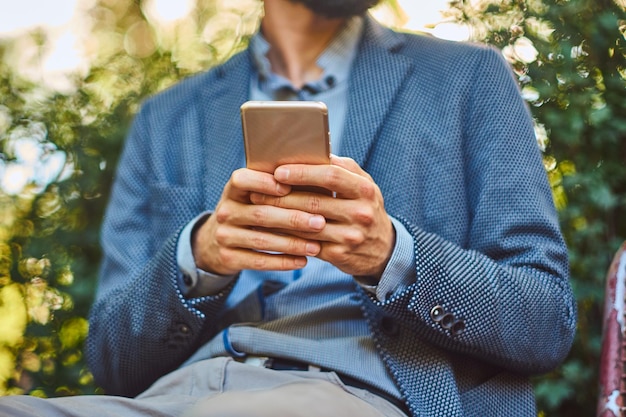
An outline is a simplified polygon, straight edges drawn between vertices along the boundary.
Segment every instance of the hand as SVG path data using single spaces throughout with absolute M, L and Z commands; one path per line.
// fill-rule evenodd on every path
M 306 256 L 317 256 L 320 251 L 320 243 L 303 236 L 320 232 L 327 225 L 323 215 L 269 205 L 250 204 L 251 193 L 266 195 L 279 198 L 291 192 L 291 186 L 277 182 L 273 175 L 247 169 L 241 169 L 234 172 L 225 186 L 215 211 L 208 219 L 192 236 L 192 249 L 196 265 L 203 270 L 222 275 L 232 275 L 244 269 L 267 270 L 288 270 L 299 269 L 306 265 Z M 273 229 L 284 230 L 287 234 L 274 234 Z M 264 251 L 275 252 L 271 254 Z
M 315 239 L 321 243 L 321 249 L 316 257 L 331 263 L 346 273 L 357 276 L 367 276 L 379 279 L 387 265 L 395 244 L 395 231 L 390 219 L 385 210 L 381 191 L 372 178 L 352 159 L 333 156 L 330 165 L 284 165 L 275 170 L 274 177 L 277 183 L 293 186 L 300 185 L 324 187 L 336 192 L 336 198 L 314 193 L 297 192 L 281 195 L 254 192 L 249 196 L 252 202 L 261 206 L 270 205 L 279 208 L 320 215 L 326 219 L 326 225 L 322 230 L 311 235 L 306 233 L 287 231 L 303 238 Z

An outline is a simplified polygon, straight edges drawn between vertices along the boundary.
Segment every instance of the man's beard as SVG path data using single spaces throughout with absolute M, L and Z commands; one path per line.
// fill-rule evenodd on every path
M 370 8 L 378 4 L 381 0 L 290 0 L 295 3 L 299 3 L 304 5 L 316 14 L 329 18 L 345 18 L 363 14 Z

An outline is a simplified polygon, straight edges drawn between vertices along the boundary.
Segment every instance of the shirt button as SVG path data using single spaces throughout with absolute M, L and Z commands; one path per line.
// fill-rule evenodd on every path
M 326 83 L 328 87 L 333 87 L 335 85 L 336 81 L 334 77 L 332 76 L 327 76 L 325 80 Z
M 193 283 L 191 276 L 188 274 L 183 274 L 183 283 L 187 286 L 191 286 Z

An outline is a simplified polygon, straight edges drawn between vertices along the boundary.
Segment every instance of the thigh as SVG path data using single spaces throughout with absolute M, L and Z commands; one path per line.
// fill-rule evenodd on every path
M 83 417 L 87 416 L 110 417 L 175 417 L 180 415 L 195 404 L 197 398 L 182 396 L 177 396 L 154 398 L 147 400 L 142 400 L 120 397 L 98 395 L 91 396 L 81 396 L 45 399 L 31 396 L 10 396 L 0 398 L 0 416 L 23 417 Z
M 323 380 L 302 380 L 281 385 L 271 388 L 234 391 L 229 391 L 216 395 L 210 396 L 199 401 L 185 417 L 268 417 L 285 416 L 294 417 L 337 416 L 385 417 L 382 413 L 371 405 L 337 386 Z
M 373 417 L 392 417 L 405 416 L 400 411 L 386 401 L 364 391 L 359 395 L 341 383 L 334 373 L 277 371 L 238 363 L 230 361 L 225 368 L 222 392 L 210 394 L 198 401 L 184 417 L 266 417 L 287 416 L 291 417 L 346 416 Z
M 110 417 L 179 417 L 192 407 L 200 399 L 222 390 L 223 380 L 222 372 L 226 359 L 221 358 L 216 360 L 205 361 L 182 368 L 164 376 L 158 380 L 148 389 L 136 398 L 131 398 L 101 395 L 80 396 L 45 399 L 29 396 L 18 396 L 0 397 L 0 417 L 83 417 L 87 416 Z
M 154 385 L 136 398 L 108 396 L 82 396 L 47 399 L 26 396 L 0 397 L 0 416 L 23 417 L 82 417 L 87 416 L 110 417 L 273 417 L 279 416 L 300 417 L 312 417 L 334 415 L 368 417 L 404 417 L 397 408 L 386 401 L 366 391 L 344 386 L 334 373 L 277 371 L 234 362 L 229 358 L 217 358 L 196 363 L 171 373 L 158 380 Z

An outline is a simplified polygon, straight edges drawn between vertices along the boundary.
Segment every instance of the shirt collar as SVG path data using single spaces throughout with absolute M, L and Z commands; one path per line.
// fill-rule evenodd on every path
M 317 64 L 324 72 L 319 80 L 307 83 L 305 88 L 319 92 L 327 90 L 343 82 L 347 81 L 352 63 L 356 54 L 359 41 L 363 30 L 364 20 L 362 16 L 355 16 L 347 21 L 342 29 L 318 58 Z M 270 63 L 267 57 L 270 46 L 259 30 L 250 41 L 250 50 L 252 55 L 253 63 L 258 75 L 259 88 L 264 91 L 276 91 L 282 88 L 294 88 L 287 79 L 272 72 Z

